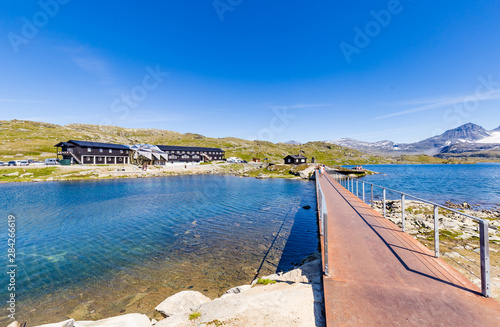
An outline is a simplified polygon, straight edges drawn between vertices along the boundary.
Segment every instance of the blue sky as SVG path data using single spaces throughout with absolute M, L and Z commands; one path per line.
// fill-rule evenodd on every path
M 492 130 L 500 125 L 500 3 L 494 0 L 462 1 L 391 0 L 387 1 L 271 1 L 249 0 L 105 1 L 55 0 L 27 1 L 3 0 L 0 14 L 0 120 L 25 119 L 63 124 L 74 123 L 105 124 L 137 128 L 146 127 L 201 134 L 213 137 L 231 136 L 248 139 L 262 139 L 277 142 L 294 139 L 302 142 L 350 137 L 368 141 L 387 139 L 399 142 L 417 141 L 471 121 Z

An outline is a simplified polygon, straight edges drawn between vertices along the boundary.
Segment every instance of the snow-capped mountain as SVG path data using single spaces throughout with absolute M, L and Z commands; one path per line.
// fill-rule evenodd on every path
M 468 123 L 459 127 L 447 131 L 440 135 L 436 136 L 414 143 L 404 143 L 398 144 L 387 140 L 376 142 L 365 142 L 347 138 L 334 141 L 327 141 L 327 142 L 373 154 L 389 155 L 410 154 L 423 154 L 434 155 L 446 153 L 449 151 L 455 151 L 459 148 L 461 153 L 469 150 L 479 149 L 486 152 L 489 148 L 496 149 L 500 146 L 500 127 L 490 131 L 485 130 L 483 127 L 472 123 Z

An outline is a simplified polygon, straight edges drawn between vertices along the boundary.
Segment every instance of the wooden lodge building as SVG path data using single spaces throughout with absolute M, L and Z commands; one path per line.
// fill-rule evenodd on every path
M 225 160 L 225 151 L 219 148 L 192 147 L 184 146 L 169 146 L 163 145 L 149 146 L 151 152 L 145 152 L 144 148 L 138 147 L 107 143 L 90 142 L 84 141 L 71 140 L 56 144 L 58 159 L 69 159 L 74 164 L 127 164 L 149 162 L 149 164 L 162 165 L 169 163 L 181 162 L 181 163 Z
M 307 159 L 305 156 L 298 154 L 300 155 L 289 155 L 284 158 L 284 163 L 287 164 L 291 164 L 298 165 L 307 163 Z
M 57 158 L 62 157 L 62 159 L 69 159 L 74 164 L 130 164 L 129 157 L 130 148 L 124 145 L 106 143 L 90 142 L 84 141 L 70 140 L 66 142 L 61 142 L 55 145 L 57 148 Z
M 190 162 L 213 161 L 225 160 L 225 152 L 219 148 L 192 147 L 184 146 L 174 146 L 158 145 L 157 147 L 168 155 L 168 162 Z

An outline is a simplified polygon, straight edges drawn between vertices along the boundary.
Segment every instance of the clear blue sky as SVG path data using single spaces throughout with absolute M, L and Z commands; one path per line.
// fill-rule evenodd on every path
M 220 137 L 228 136 L 265 139 L 276 142 L 294 139 L 302 142 L 350 137 L 368 141 L 387 139 L 399 142 L 410 142 L 420 140 L 468 122 L 473 122 L 492 130 L 500 125 L 500 1 L 407 0 L 395 1 L 265 1 L 261 0 L 95 1 L 60 0 L 23 1 L 3 0 L 0 11 L 0 120 L 25 119 L 63 124 L 74 123 L 108 124 L 129 127 L 148 127 Z

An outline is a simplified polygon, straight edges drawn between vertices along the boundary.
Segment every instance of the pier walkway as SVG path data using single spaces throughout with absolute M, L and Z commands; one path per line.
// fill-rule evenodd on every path
M 325 174 L 319 181 L 324 194 L 328 213 L 328 255 L 330 276 L 324 276 L 325 313 L 328 327 L 335 326 L 450 326 L 454 327 L 463 326 L 500 326 L 500 303 L 493 299 L 482 297 L 479 288 L 441 259 L 435 258 L 433 253 L 390 221 L 372 209 L 329 176 Z M 324 243 L 322 239 L 322 253 L 324 253 Z

